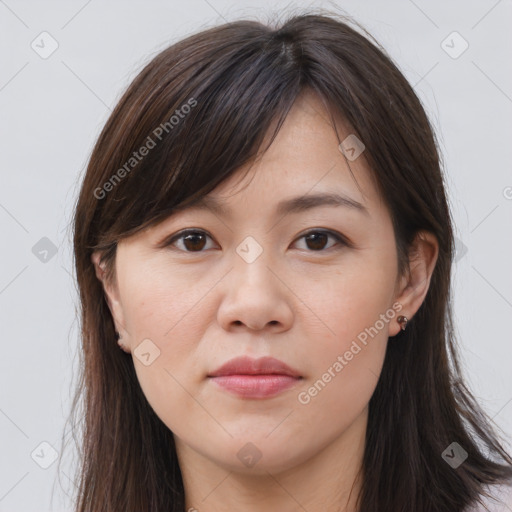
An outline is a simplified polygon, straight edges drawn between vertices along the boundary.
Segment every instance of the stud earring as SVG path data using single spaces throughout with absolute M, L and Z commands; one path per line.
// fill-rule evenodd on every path
M 405 330 L 408 322 L 408 318 L 406 316 L 400 315 L 399 317 L 398 315 L 397 322 L 400 324 L 401 330 Z

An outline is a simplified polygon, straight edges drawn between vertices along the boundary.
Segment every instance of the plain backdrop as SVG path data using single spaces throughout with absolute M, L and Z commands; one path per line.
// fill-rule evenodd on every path
M 160 50 L 192 32 L 242 17 L 265 21 L 283 12 L 318 7 L 332 8 L 336 5 L 360 22 L 379 40 L 414 87 L 426 109 L 439 138 L 458 241 L 453 287 L 454 311 L 464 367 L 470 387 L 482 405 L 509 436 L 512 432 L 512 349 L 510 327 L 512 316 L 512 172 L 512 83 L 511 50 L 512 2 L 506 0 L 456 1 L 397 0 L 393 1 L 291 2 L 251 0 L 126 1 L 72 0 L 53 2 L 0 0 L 0 224 L 2 244 L 0 272 L 0 315 L 1 337 L 0 376 L 0 512 L 71 511 L 73 457 L 65 452 L 58 482 L 56 456 L 60 454 L 62 437 L 77 374 L 78 322 L 69 224 L 76 195 L 92 146 L 120 95 L 142 66 Z

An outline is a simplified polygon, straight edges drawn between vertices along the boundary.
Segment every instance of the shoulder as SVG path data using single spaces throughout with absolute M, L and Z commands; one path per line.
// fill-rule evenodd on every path
M 512 510 L 512 481 L 507 484 L 502 484 L 490 485 L 485 487 L 485 493 L 481 493 L 481 498 L 482 504 L 477 503 L 470 506 L 469 508 L 465 509 L 465 512 L 507 512 Z

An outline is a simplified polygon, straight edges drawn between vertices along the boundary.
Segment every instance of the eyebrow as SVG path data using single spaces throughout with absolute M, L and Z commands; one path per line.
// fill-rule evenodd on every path
M 277 216 L 283 216 L 287 214 L 303 212 L 314 208 L 326 206 L 337 207 L 345 207 L 369 215 L 368 209 L 361 203 L 343 194 L 335 193 L 318 193 L 299 196 L 290 198 L 280 201 L 276 206 L 274 214 Z M 215 198 L 207 196 L 204 196 L 185 206 L 176 208 L 177 211 L 193 209 L 202 210 L 208 209 L 221 216 L 230 216 L 230 210 L 223 202 Z

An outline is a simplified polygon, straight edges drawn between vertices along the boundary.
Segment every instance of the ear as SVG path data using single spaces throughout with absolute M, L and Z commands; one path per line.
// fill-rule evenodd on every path
M 101 262 L 102 253 L 99 251 L 94 251 L 91 256 L 91 260 L 94 265 L 97 278 L 101 281 L 106 299 L 108 305 L 114 322 L 116 331 L 119 333 L 121 338 L 127 343 L 129 339 L 128 334 L 124 326 L 125 325 L 122 305 L 120 299 L 118 287 L 115 278 L 111 281 L 106 279 L 106 275 L 105 262 Z
M 395 301 L 400 303 L 402 307 L 399 314 L 406 316 L 409 321 L 418 310 L 423 302 L 429 288 L 431 279 L 437 260 L 439 249 L 439 245 L 436 237 L 431 233 L 427 231 L 420 231 L 416 236 L 409 250 L 409 271 L 404 276 L 400 276 L 395 297 Z M 399 324 L 394 322 L 389 330 L 389 336 L 394 336 L 399 333 L 401 329 Z

